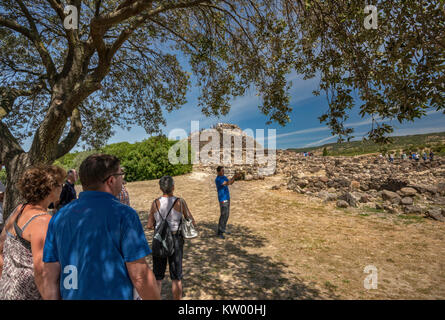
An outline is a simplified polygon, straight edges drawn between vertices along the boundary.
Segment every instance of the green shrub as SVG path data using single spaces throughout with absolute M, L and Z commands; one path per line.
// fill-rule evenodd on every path
M 0 170 L 0 180 L 5 186 L 6 184 L 6 172 L 5 168 L 4 168 Z
M 328 156 L 328 152 L 326 147 L 324 147 L 323 150 L 323 156 Z
M 188 142 L 188 164 L 170 164 L 168 157 L 168 152 L 171 147 L 179 141 L 169 141 L 164 135 L 158 137 L 152 137 L 144 141 L 132 144 L 124 142 L 113 144 L 106 146 L 100 150 L 94 150 L 69 154 L 57 160 L 55 164 L 61 166 L 67 170 L 73 168 L 78 170 L 82 162 L 91 154 L 102 153 L 111 154 L 119 158 L 121 162 L 121 166 L 125 168 L 126 176 L 125 178 L 127 182 L 157 179 L 165 175 L 174 176 L 192 172 L 191 155 L 191 148 Z M 179 149 L 176 154 L 179 156 Z

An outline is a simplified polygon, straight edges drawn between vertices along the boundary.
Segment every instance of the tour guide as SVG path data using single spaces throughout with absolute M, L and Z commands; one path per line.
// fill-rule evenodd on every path
M 230 197 L 228 185 L 232 185 L 236 178 L 236 174 L 229 180 L 224 174 L 224 168 L 221 166 L 217 166 L 217 176 L 215 180 L 217 190 L 218 194 L 218 198 L 220 206 L 220 217 L 218 226 L 217 235 L 219 238 L 224 239 L 224 233 L 230 234 L 231 233 L 226 231 L 226 227 L 229 216 L 230 206 Z

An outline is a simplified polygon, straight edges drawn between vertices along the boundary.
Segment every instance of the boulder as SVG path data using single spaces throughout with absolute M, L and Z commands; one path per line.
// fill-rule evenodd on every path
M 417 194 L 417 190 L 413 188 L 409 187 L 404 187 L 406 188 L 402 188 L 400 191 L 403 196 L 415 196 Z
M 438 208 L 432 208 L 427 211 L 426 216 L 438 221 L 445 222 L 445 218 L 442 214 L 442 209 Z
M 359 201 L 361 203 L 366 203 L 370 202 L 370 196 L 367 194 L 362 194 Z
M 403 208 L 404 213 L 407 214 L 422 214 L 423 211 L 421 207 L 413 205 L 408 205 Z
M 410 197 L 405 197 L 401 199 L 401 204 L 404 205 L 412 205 L 413 203 L 413 199 Z
M 317 197 L 321 198 L 324 201 L 333 201 L 337 200 L 337 195 L 334 193 L 330 193 L 326 191 L 320 191 L 317 195 Z
M 360 197 L 356 197 L 358 196 L 350 192 L 347 192 L 343 194 L 337 199 L 346 201 L 349 205 L 353 207 L 357 207 L 360 199 Z
M 348 203 L 346 201 L 342 200 L 338 200 L 336 204 L 337 206 L 337 207 L 341 208 L 345 208 L 349 207 Z
M 395 199 L 400 199 L 400 197 L 397 193 L 387 190 L 383 190 L 382 192 L 382 196 L 383 200 L 388 200 L 392 202 Z
M 305 188 L 308 184 L 309 183 L 308 180 L 304 179 L 300 179 L 296 181 L 296 184 L 301 188 Z
M 351 189 L 355 190 L 359 190 L 360 188 L 360 182 L 354 180 L 352 181 L 351 182 Z
M 383 207 L 384 210 L 390 213 L 398 213 L 397 207 L 396 209 L 395 207 L 390 205 L 384 204 Z
M 437 197 L 434 199 L 434 203 L 437 205 L 445 206 L 445 197 Z
M 319 176 L 319 181 L 323 183 L 327 183 L 329 180 L 329 178 L 325 176 L 321 176 L 320 178 Z
M 445 182 L 441 183 L 440 182 L 437 186 L 437 189 L 440 194 L 445 196 Z

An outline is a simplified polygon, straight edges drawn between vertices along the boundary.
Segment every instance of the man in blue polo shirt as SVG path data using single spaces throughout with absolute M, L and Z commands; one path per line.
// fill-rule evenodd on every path
M 84 192 L 79 194 L 79 199 L 71 202 L 62 208 L 51 220 L 48 227 L 43 256 L 47 276 L 42 296 L 46 299 L 105 299 L 110 300 L 133 299 L 136 293 L 143 299 L 160 299 L 154 274 L 146 263 L 145 257 L 151 253 L 139 218 L 135 210 L 120 203 L 116 197 L 120 193 L 124 173 L 121 169 L 119 159 L 110 155 L 91 155 L 81 164 L 79 172 Z
M 234 183 L 236 176 L 234 176 L 229 180 L 224 174 L 224 168 L 221 166 L 217 166 L 217 176 L 215 180 L 217 190 L 218 194 L 218 199 L 220 206 L 220 216 L 217 233 L 217 237 L 224 239 L 224 233 L 230 234 L 231 233 L 226 231 L 227 222 L 229 217 L 230 207 L 230 197 L 228 185 L 232 185 Z

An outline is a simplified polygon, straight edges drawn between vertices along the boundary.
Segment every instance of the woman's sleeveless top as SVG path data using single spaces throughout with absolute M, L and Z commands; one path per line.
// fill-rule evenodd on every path
M 35 218 L 48 213 L 44 213 L 33 216 L 21 230 L 14 222 L 14 226 L 17 235 L 15 236 L 8 232 L 4 244 L 4 248 L 3 252 L 4 260 L 2 275 L 0 281 L 0 300 L 41 300 L 42 298 L 37 288 L 34 278 L 33 256 L 32 255 L 30 242 L 22 238 L 23 232 L 30 222 L 35 219 Z M 16 222 L 21 214 L 21 213 L 16 217 Z M 24 205 L 21 210 L 23 211 Z
M 156 211 L 154 215 L 157 226 L 161 222 L 161 218 L 158 213 L 160 212 L 162 216 L 164 220 L 169 210 L 170 209 L 177 198 L 173 196 L 171 197 L 161 197 L 159 198 L 160 204 L 159 211 Z M 172 232 L 177 232 L 182 218 L 182 213 L 177 211 L 173 208 L 167 218 L 167 221 Z

